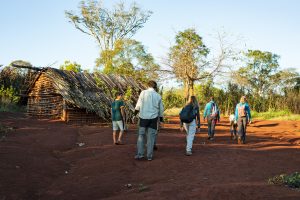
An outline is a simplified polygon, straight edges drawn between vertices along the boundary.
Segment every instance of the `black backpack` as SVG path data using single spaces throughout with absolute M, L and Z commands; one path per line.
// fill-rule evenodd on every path
M 181 111 L 179 115 L 180 117 L 181 122 L 188 123 L 192 122 L 195 119 L 196 115 L 195 110 L 191 104 L 187 105 L 181 110 Z

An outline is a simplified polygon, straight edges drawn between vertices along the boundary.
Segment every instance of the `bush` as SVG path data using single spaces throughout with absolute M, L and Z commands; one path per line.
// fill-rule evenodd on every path
M 12 86 L 8 88 L 4 88 L 4 86 L 3 85 L 0 89 L 0 111 L 19 111 L 23 109 L 18 105 L 19 99 L 20 101 L 20 96 L 18 96 L 18 92 Z
M 274 176 L 274 177 L 268 179 L 268 184 L 281 185 L 285 185 L 292 188 L 300 188 L 300 173 L 296 172 L 289 175 L 283 174 Z
M 164 108 L 167 109 L 174 108 L 183 107 L 185 102 L 184 97 L 180 94 L 179 93 L 172 90 L 168 90 L 170 91 L 166 91 L 163 95 L 163 100 Z

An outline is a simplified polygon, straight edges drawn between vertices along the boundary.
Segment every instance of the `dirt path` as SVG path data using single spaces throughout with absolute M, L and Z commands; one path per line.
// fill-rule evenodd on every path
M 67 125 L 58 121 L 28 119 L 21 114 L 0 113 L 0 123 L 14 128 L 6 137 L 1 139 L 0 146 L 0 200 L 39 199 L 65 199 L 69 200 L 96 199 L 196 199 L 228 199 L 233 200 L 264 199 L 300 199 L 300 192 L 286 187 L 269 185 L 266 183 L 268 178 L 279 174 L 300 171 L 300 122 L 257 121 L 249 127 L 248 132 L 247 145 L 235 145 L 229 138 L 229 124 L 224 120 L 217 126 L 216 139 L 213 143 L 206 140 L 206 125 L 202 126 L 202 132 L 195 137 L 193 149 L 193 155 L 189 157 L 184 155 L 185 149 L 185 134 L 178 132 L 178 125 L 175 119 L 171 119 L 169 124 L 165 124 L 158 137 L 158 149 L 155 153 L 154 161 L 134 161 L 134 157 L 136 145 L 136 129 L 132 128 L 126 135 L 125 145 L 116 146 L 112 145 L 111 128 L 96 126 L 81 126 Z

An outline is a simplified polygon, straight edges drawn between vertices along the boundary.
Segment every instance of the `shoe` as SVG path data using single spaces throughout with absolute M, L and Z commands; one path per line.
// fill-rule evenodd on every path
M 144 158 L 144 156 L 135 155 L 134 159 L 137 160 L 143 160 Z
M 241 144 L 242 142 L 241 138 L 239 136 L 238 138 L 238 144 Z
M 148 161 L 152 161 L 152 158 L 148 157 L 150 158 L 147 158 Z
M 191 156 L 192 154 L 192 152 L 190 151 L 186 151 L 186 155 L 185 153 L 186 156 Z
M 207 140 L 211 140 L 209 139 L 212 137 L 208 136 Z
M 210 137 L 210 140 L 213 141 L 214 139 L 214 137 Z
M 120 141 L 119 141 L 115 144 L 120 145 L 124 145 L 124 143 Z
M 154 151 L 158 150 L 158 149 L 157 145 L 154 145 L 153 150 L 156 150 Z

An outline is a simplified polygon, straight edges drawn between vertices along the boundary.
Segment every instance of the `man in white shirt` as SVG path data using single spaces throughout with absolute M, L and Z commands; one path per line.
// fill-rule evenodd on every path
M 157 88 L 157 83 L 154 81 L 148 81 L 148 90 L 143 90 L 140 95 L 135 108 L 136 112 L 139 112 L 139 126 L 137 144 L 137 153 L 135 159 L 139 160 L 144 158 L 144 139 L 147 135 L 147 160 L 150 161 L 153 159 L 153 149 L 155 137 L 158 127 L 158 120 L 163 121 L 163 112 L 164 110 L 161 96 L 154 90 Z

